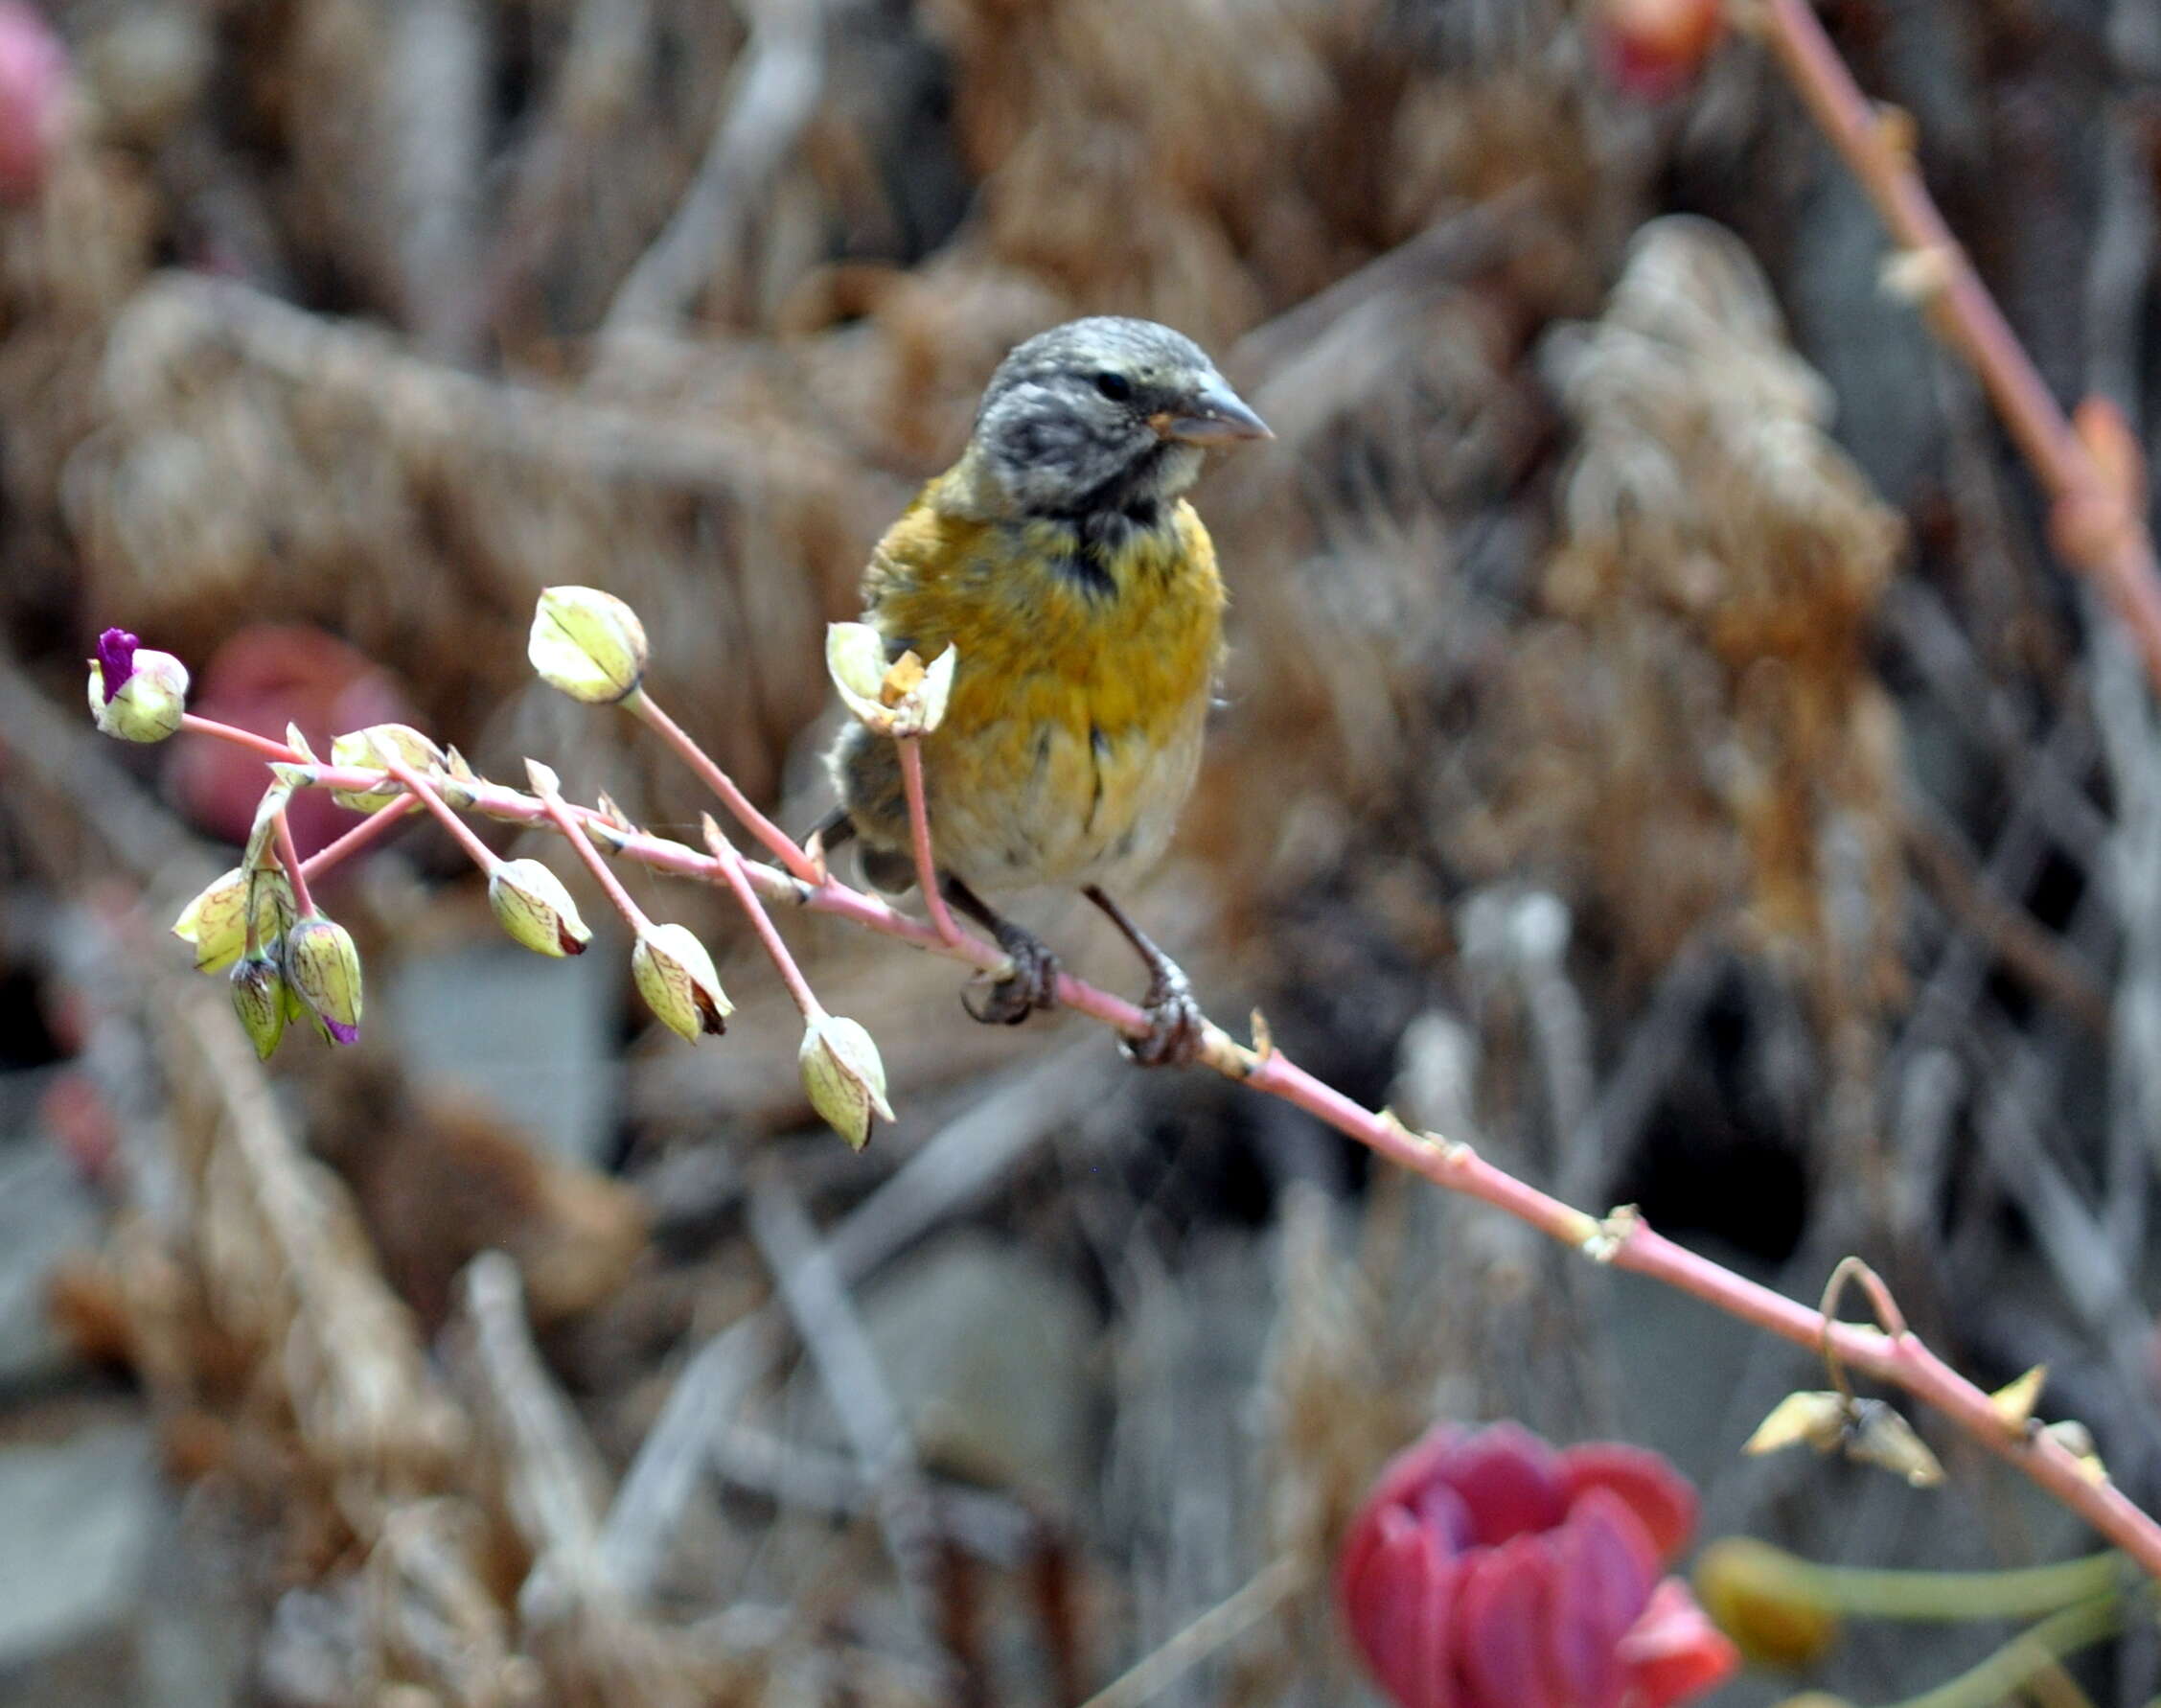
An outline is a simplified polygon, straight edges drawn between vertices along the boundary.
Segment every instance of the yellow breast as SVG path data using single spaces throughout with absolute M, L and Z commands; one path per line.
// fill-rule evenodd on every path
M 946 720 L 923 750 L 933 839 L 940 863 L 974 885 L 994 889 L 1100 881 L 1153 861 L 1166 843 L 1198 767 L 1203 720 L 1218 666 L 1224 595 L 1210 541 L 1195 511 L 1182 500 L 1166 505 L 1152 527 L 1116 521 L 1096 540 L 1061 519 L 980 520 L 941 511 L 936 482 L 882 541 L 864 580 L 869 620 L 890 640 L 931 659 L 950 644 L 960 653 Z M 843 755 L 842 786 L 861 831 L 873 842 L 899 846 L 906 839 L 905 810 L 885 798 L 886 765 L 866 750 L 852 769 Z

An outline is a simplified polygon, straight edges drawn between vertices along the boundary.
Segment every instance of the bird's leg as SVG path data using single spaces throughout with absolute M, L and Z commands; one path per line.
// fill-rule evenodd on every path
M 1187 1066 L 1198 1057 L 1205 1038 L 1206 1019 L 1192 994 L 1190 984 L 1183 970 L 1149 937 L 1101 888 L 1091 884 L 1082 890 L 1130 942 L 1149 971 L 1149 983 L 1141 1004 L 1151 1028 L 1142 1038 L 1126 1040 L 1121 1047 L 1130 1059 L 1141 1066 Z
M 1019 1025 L 1034 1011 L 1054 1008 L 1059 963 L 1055 955 L 1040 938 L 999 914 L 961 880 L 950 874 L 940 874 L 940 890 L 949 904 L 990 932 L 1013 964 L 1013 974 L 994 984 L 982 1008 L 962 1001 L 972 1017 L 986 1024 Z

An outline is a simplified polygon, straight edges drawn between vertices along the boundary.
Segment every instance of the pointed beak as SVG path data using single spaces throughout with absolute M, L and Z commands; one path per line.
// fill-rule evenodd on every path
M 1190 397 L 1184 411 L 1164 411 L 1150 418 L 1150 424 L 1161 437 L 1206 447 L 1223 446 L 1241 441 L 1274 438 L 1271 428 L 1218 377 L 1210 377 Z

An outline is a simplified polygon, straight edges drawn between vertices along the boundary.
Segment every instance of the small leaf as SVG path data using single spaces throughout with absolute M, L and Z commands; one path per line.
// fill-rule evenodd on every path
M 2030 1424 L 2047 1378 L 2047 1365 L 2035 1366 L 1991 1395 L 1989 1400 L 1991 1409 L 2008 1431 L 2015 1435 L 2023 1433 Z
M 1849 1418 L 1849 1403 L 1843 1395 L 1829 1391 L 1800 1391 L 1787 1395 L 1765 1418 L 1742 1447 L 1743 1453 L 1754 1456 L 1774 1452 L 1798 1444 L 1806 1444 L 1821 1452 L 1831 1451 L 1841 1443 Z

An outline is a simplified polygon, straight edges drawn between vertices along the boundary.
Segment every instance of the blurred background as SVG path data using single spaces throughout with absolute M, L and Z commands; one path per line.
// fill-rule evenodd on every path
M 262 1076 L 225 1002 L 164 928 L 242 836 L 264 774 L 224 748 L 101 742 L 82 716 L 82 657 L 108 623 L 185 658 L 204 714 L 311 737 L 409 720 L 506 780 L 541 755 L 571 793 L 693 841 L 703 792 L 621 718 L 534 682 L 522 638 L 540 587 L 600 585 L 643 613 L 655 696 L 796 833 L 829 803 L 816 757 L 834 725 L 820 648 L 883 525 L 960 448 L 980 385 L 1013 341 L 1076 312 L 1146 314 L 1199 338 L 1278 436 L 1220 464 L 1198 490 L 1233 597 L 1225 699 L 1175 857 L 1130 904 L 1233 1030 L 1254 1006 L 1300 1063 L 1593 1209 L 1633 1201 L 1657 1227 L 1810 1302 L 1841 1254 L 1865 1254 L 1935 1346 L 1987 1387 L 2046 1362 L 2045 1416 L 2081 1419 L 2134 1498 L 2161 1499 L 2151 1209 L 2161 1121 L 2161 750 L 2152 692 L 2121 633 L 2050 552 L 2041 506 L 1968 374 L 1933 342 L 1867 205 L 1748 32 L 1710 42 L 1688 6 L 1588 9 L 1542 0 L 0 0 L 0 1701 L 8 1704 L 1078 1703 L 1233 1596 L 1184 1671 L 1115 1700 L 1250 1705 L 1368 1701 L 1325 1593 L 1327 1553 L 1379 1462 L 1437 1416 L 1655 1446 L 1703 1490 L 1702 1529 L 1874 1565 L 2025 1565 L 2094 1544 L 1973 1447 L 1919 1419 L 1950 1473 L 1936 1491 L 1807 1454 L 1743 1462 L 1738 1444 L 1786 1390 L 1823 1385 L 1806 1356 L 1384 1169 L 1299 1113 L 1200 1073 L 1135 1073 L 1085 1021 L 972 1026 L 954 968 L 814 919 L 782 919 L 825 1003 L 879 1038 L 902 1119 L 853 1157 L 806 1108 L 793 1009 L 726 906 L 633 870 L 633 893 L 710 941 L 739 1009 L 725 1038 L 684 1047 L 630 999 L 625 940 L 581 880 L 594 952 L 561 964 L 509 947 L 448 839 L 415 827 L 325 886 L 368 965 L 366 1041 L 336 1055 L 296 1035 Z M 2155 0 L 1831 0 L 1823 17 L 1866 87 L 1910 114 L 1928 180 L 2058 397 L 2109 396 L 2150 439 L 2161 11 Z M 1759 1705 L 1812 1684 L 1863 1703 L 1922 1692 L 2005 1636 L 1853 1625 L 1800 1676 L 1753 1670 L 1715 1699 Z M 1083 908 L 1030 916 L 1092 978 L 1130 989 L 1131 958 Z M 2081 1674 L 2095 1701 L 2145 1703 L 2161 1686 L 2154 1642 L 2134 1636 Z M 560 845 L 490 825 L 494 845 L 570 868 Z M 320 846 L 345 815 L 309 800 L 295 829 Z

